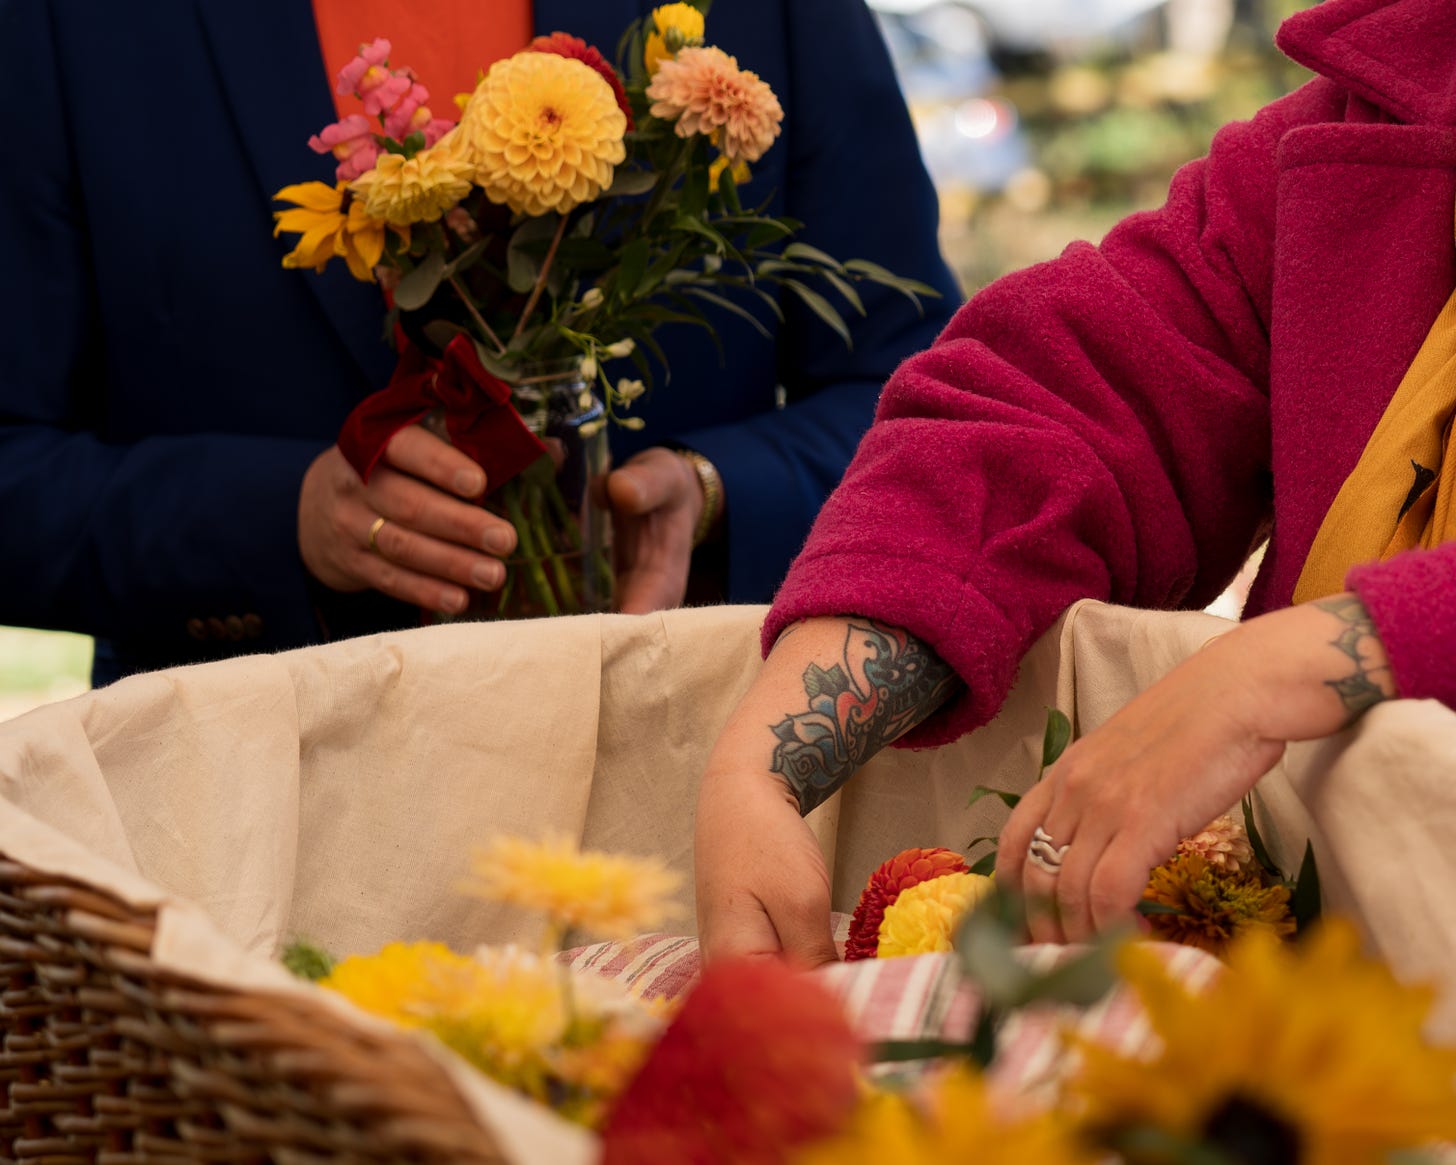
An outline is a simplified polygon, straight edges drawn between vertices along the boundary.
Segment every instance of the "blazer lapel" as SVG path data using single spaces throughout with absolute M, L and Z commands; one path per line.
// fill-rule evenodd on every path
M 285 185 L 311 180 L 333 183 L 333 160 L 309 150 L 306 139 L 336 119 L 329 79 L 325 75 L 310 5 L 292 0 L 249 0 L 245 3 L 199 0 L 196 8 L 216 70 L 229 103 L 240 140 L 252 164 L 261 197 L 273 207 L 272 196 Z M 382 385 L 394 361 L 381 335 L 382 295 L 375 285 L 354 280 L 338 263 L 339 268 L 319 275 L 307 271 L 297 273 L 317 297 L 331 323 L 374 388 Z M 277 243 L 280 259 L 293 244 L 281 238 Z

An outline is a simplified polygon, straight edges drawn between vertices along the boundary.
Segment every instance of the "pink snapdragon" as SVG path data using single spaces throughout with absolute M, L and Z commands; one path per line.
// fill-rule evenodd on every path
M 364 115 L 354 114 L 324 128 L 319 134 L 310 137 L 308 144 L 317 154 L 333 154 L 339 163 L 336 169 L 336 181 L 345 182 L 351 181 L 372 168 L 380 151 L 367 119 Z
M 357 96 L 362 96 L 360 86 L 366 73 L 387 63 L 392 46 L 390 40 L 378 38 L 369 44 L 360 46 L 359 55 L 341 69 L 337 78 L 336 92 L 341 95 L 353 94 Z
M 414 81 L 408 90 L 384 116 L 383 128 L 386 135 L 401 142 L 413 132 L 423 133 L 426 146 L 432 145 L 454 125 L 453 121 L 433 117 L 431 110 L 425 103 L 429 100 L 429 91 L 422 85 Z

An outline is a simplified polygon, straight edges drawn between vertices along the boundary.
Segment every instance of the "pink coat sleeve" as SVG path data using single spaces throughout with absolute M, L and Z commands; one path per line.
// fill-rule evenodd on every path
M 1358 567 L 1349 572 L 1346 584 L 1358 595 L 1370 613 L 1388 653 L 1398 694 L 1405 698 L 1437 700 L 1456 709 L 1456 614 L 1456 542 L 1449 542 L 1433 549 L 1408 551 L 1385 562 Z
M 932 348 L 904 362 L 884 389 L 876 419 L 782 586 L 764 628 L 765 651 L 788 622 L 817 615 L 859 615 L 903 627 L 927 643 L 966 680 L 967 694 L 899 742 L 911 747 L 943 743 L 991 719 L 1006 696 L 1022 655 L 1072 601 L 1088 597 L 1154 608 L 1202 607 L 1225 586 L 1269 523 L 1268 343 L 1274 243 L 1275 155 L 1280 138 L 1293 124 L 1339 117 L 1339 96 L 1330 85 L 1317 81 L 1217 135 L 1209 156 L 1179 170 L 1162 210 L 1132 215 L 1097 246 L 1074 244 L 1058 259 L 998 280 L 964 306 Z

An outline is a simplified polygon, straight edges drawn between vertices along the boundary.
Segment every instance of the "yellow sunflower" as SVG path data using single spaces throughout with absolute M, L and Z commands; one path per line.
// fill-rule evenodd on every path
M 952 950 L 955 930 L 967 911 L 990 891 L 994 881 L 988 876 L 964 872 L 956 872 L 929 879 L 903 890 L 892 904 L 885 908 L 880 926 L 876 957 L 884 958 Z
M 384 252 L 386 222 L 369 216 L 364 206 L 342 183 L 332 187 L 322 182 L 309 182 L 286 186 L 273 196 L 274 200 L 295 203 L 293 208 L 275 212 L 275 237 L 285 232 L 301 235 L 293 251 L 282 259 L 284 268 L 311 268 L 321 273 L 331 258 L 344 257 L 352 276 L 361 281 L 374 281 L 374 269 Z
M 544 912 L 556 930 L 576 926 L 609 938 L 625 938 L 662 923 L 676 911 L 670 899 L 681 879 L 657 861 L 582 850 L 564 836 L 537 841 L 501 836 L 478 852 L 471 863 L 475 879 L 465 886 L 467 893 Z
M 1123 976 L 1141 998 L 1162 1049 L 1144 1058 L 1127 1059 L 1113 1050 L 1078 1039 L 1084 1058 L 1069 1087 L 1087 1127 L 1100 1134 L 1142 1126 L 1215 1147 L 1234 1129 L 1257 1129 L 1303 1165 L 1377 1165 L 1391 1150 L 1456 1136 L 1456 1050 L 1430 1047 L 1421 1030 L 1432 1000 L 1431 991 L 1399 984 L 1386 967 L 1361 955 L 1355 929 L 1339 921 L 1325 923 L 1298 944 L 1284 944 L 1266 930 L 1252 931 L 1229 947 L 1227 971 L 1196 995 L 1172 979 L 1161 961 L 1139 944 L 1129 944 L 1120 957 Z
M 903 1096 L 878 1092 L 862 1102 L 849 1127 L 834 1138 L 799 1151 L 791 1159 L 793 1165 L 922 1165 L 926 1162 L 974 1162 L 978 1165 L 1092 1165 L 1096 1158 L 1080 1148 L 1062 1119 L 1052 1113 L 1012 1119 L 997 1114 L 981 1078 L 967 1068 L 955 1068 L 933 1081 L 924 1111 Z
M 648 74 L 654 74 L 663 60 L 671 58 L 683 47 L 702 45 L 705 28 L 704 14 L 691 4 L 678 2 L 660 6 L 653 10 L 652 19 L 656 30 L 648 36 L 643 53 Z
M 471 166 L 449 149 L 424 149 L 408 159 L 400 154 L 382 152 L 373 168 L 354 180 L 350 189 L 362 200 L 365 212 L 373 218 L 398 226 L 437 221 L 471 191 Z
M 535 216 L 551 212 L 563 214 L 597 197 L 612 181 L 615 165 L 625 160 L 626 119 L 607 80 L 584 62 L 550 53 L 527 51 L 494 63 L 467 103 L 456 131 L 462 156 L 473 165 L 473 179 L 494 203 L 507 205 L 514 212 Z

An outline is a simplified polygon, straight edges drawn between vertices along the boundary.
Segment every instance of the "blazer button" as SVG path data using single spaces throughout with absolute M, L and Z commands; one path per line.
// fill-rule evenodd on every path
M 241 641 L 244 636 L 244 627 L 242 619 L 235 615 L 230 615 L 224 620 L 227 637 L 231 641 L 236 642 Z
M 194 640 L 199 641 L 205 640 L 208 636 L 207 629 L 203 622 L 200 618 L 192 618 L 187 620 L 185 626 L 188 636 Z
M 227 637 L 227 629 L 222 619 L 215 617 L 209 617 L 206 621 L 206 625 L 209 637 L 213 639 L 221 640 Z
M 242 624 L 244 632 L 247 638 L 256 639 L 261 636 L 263 629 L 263 621 L 261 617 L 253 612 L 242 616 Z

